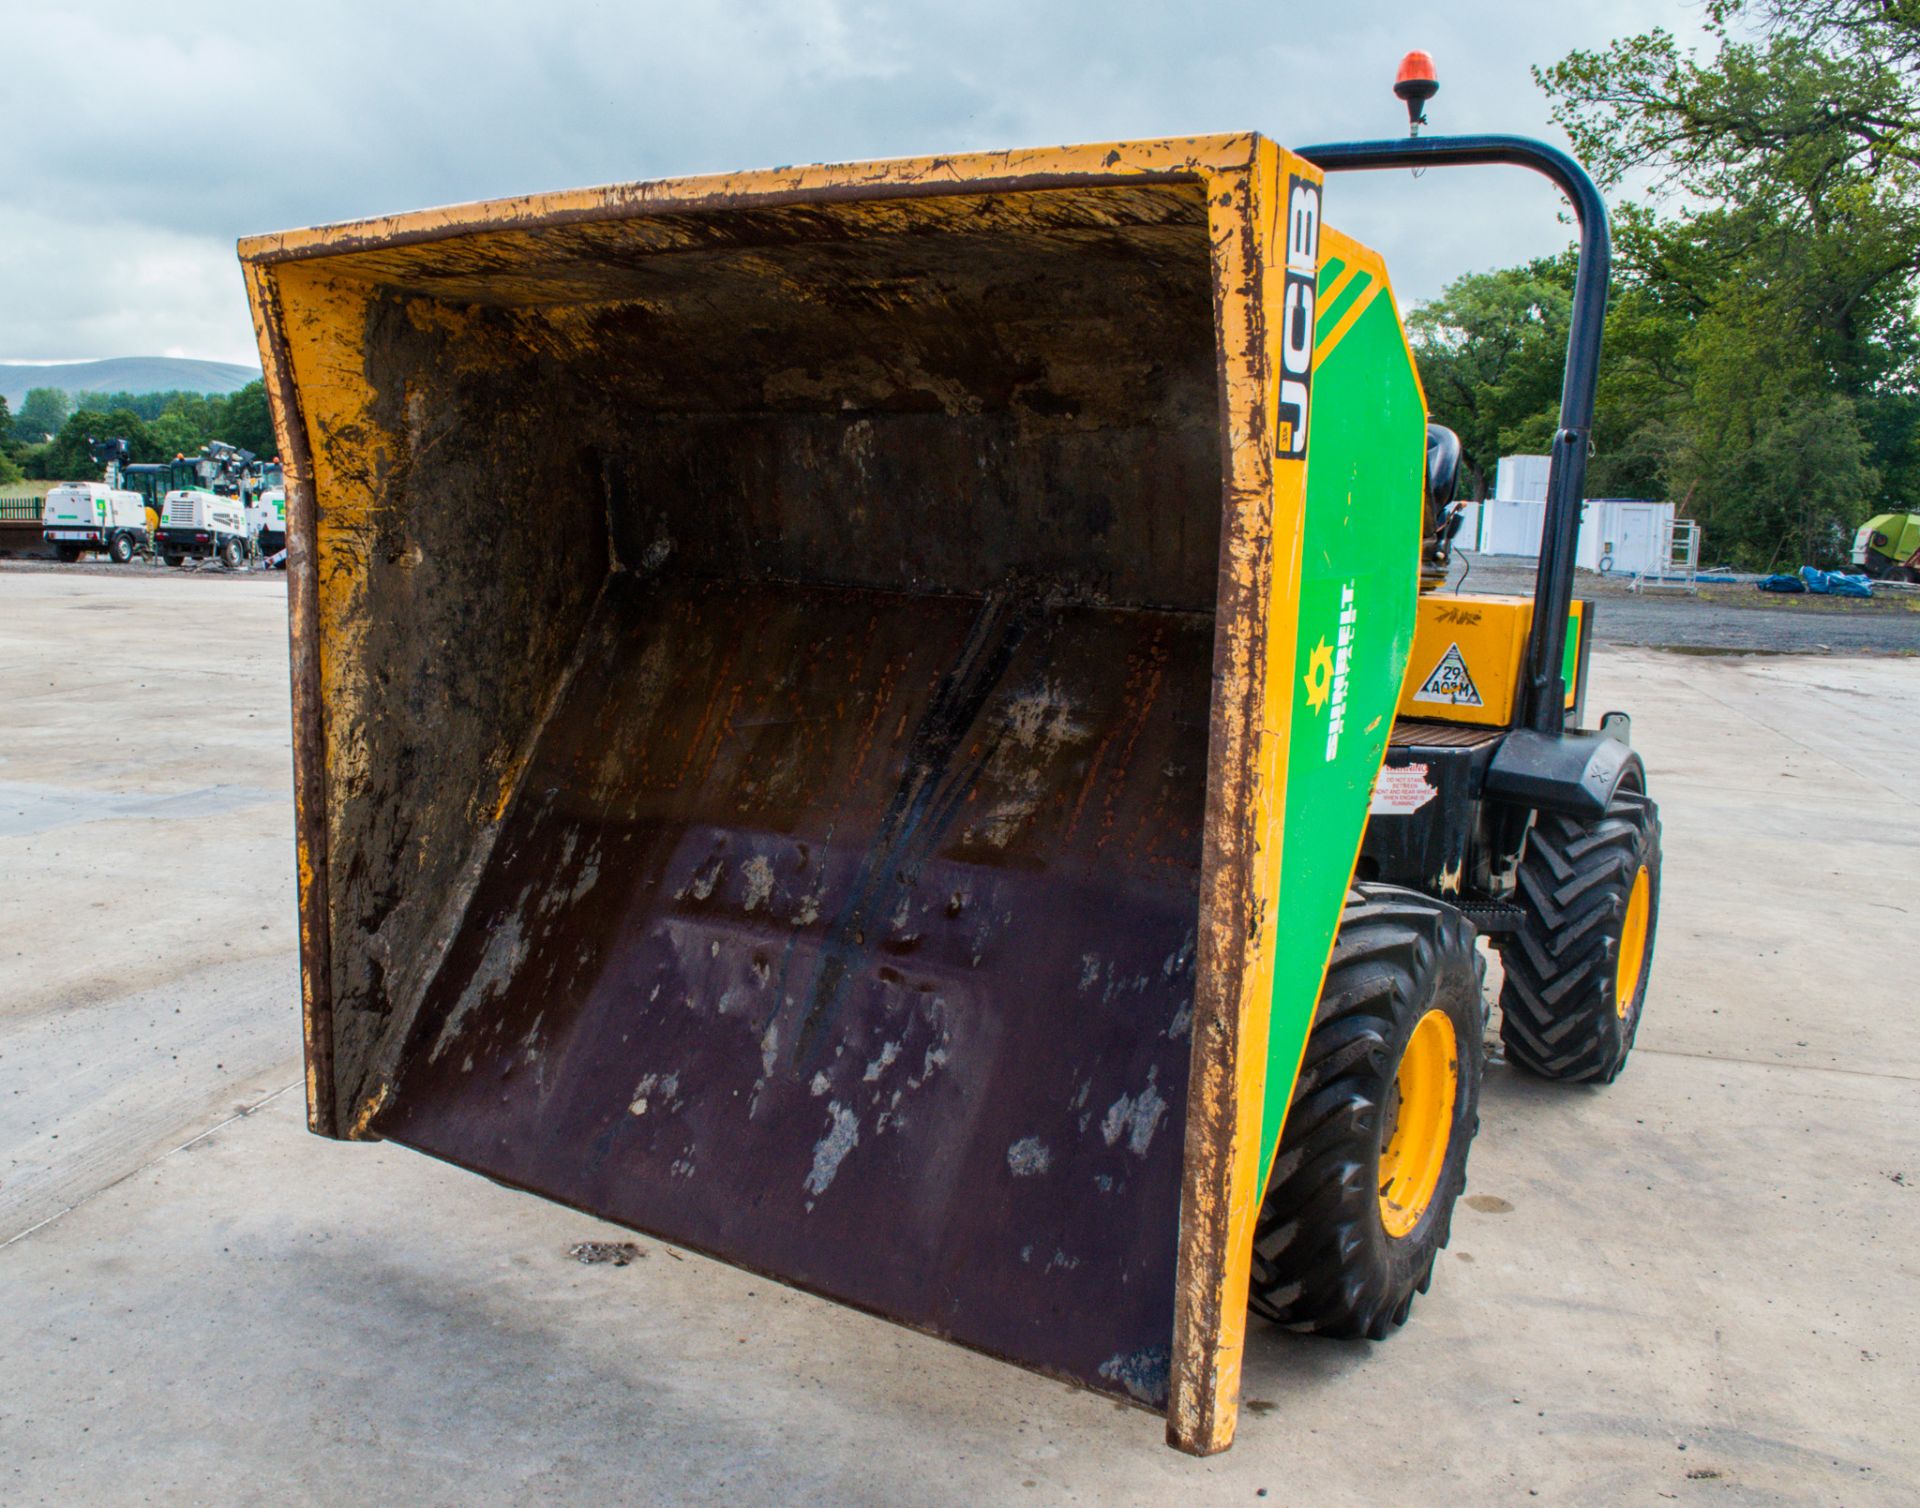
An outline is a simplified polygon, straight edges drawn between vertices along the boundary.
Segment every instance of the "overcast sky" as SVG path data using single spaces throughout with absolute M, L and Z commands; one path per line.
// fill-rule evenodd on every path
M 458 0 L 320 0 L 298 5 L 229 0 L 4 0 L 7 94 L 0 162 L 0 360 L 162 355 L 257 361 L 233 244 L 238 235 L 528 191 L 744 167 L 1257 128 L 1289 144 L 1405 131 L 1390 85 L 1400 54 L 1417 45 L 1435 54 L 1443 89 L 1432 110 L 1438 130 L 1553 133 L 1528 66 L 1656 24 L 1697 37 L 1698 0 L 1375 0 L 1332 4 L 1086 0 L 679 0 Z M 1327 219 L 1384 250 L 1404 300 L 1429 296 L 1454 275 L 1557 249 L 1567 241 L 1550 188 L 1513 169 L 1346 176 L 1328 194 Z

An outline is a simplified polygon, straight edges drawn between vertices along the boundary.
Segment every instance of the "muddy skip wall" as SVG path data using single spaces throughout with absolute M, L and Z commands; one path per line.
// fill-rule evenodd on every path
M 1162 1406 L 1167 1391 L 1219 569 L 1222 454 L 1210 247 L 1202 190 L 1190 184 L 799 206 L 552 228 L 503 255 L 500 241 L 364 251 L 277 271 L 323 517 L 356 539 L 320 583 L 319 656 L 336 687 L 326 733 L 331 1118 L 346 1133 L 381 1135 L 925 1327 Z

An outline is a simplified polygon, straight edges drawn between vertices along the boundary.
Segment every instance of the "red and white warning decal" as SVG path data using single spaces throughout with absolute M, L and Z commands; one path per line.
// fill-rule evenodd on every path
M 1460 706 L 1483 706 L 1484 702 L 1471 676 L 1457 643 L 1450 646 L 1413 695 L 1413 701 Z
M 1411 763 L 1404 766 L 1383 766 L 1376 782 L 1370 807 L 1371 815 L 1409 815 L 1417 811 L 1437 795 L 1437 789 L 1428 779 L 1428 765 L 1421 763 Z

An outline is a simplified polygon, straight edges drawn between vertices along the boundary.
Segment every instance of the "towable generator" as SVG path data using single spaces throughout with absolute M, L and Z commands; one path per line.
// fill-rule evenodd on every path
M 1231 1443 L 1248 1313 L 1326 1335 L 1384 1337 L 1431 1281 L 1475 1133 L 1487 1018 L 1477 937 L 1501 950 L 1506 1059 L 1547 1078 L 1605 1082 L 1622 1068 L 1643 1008 L 1659 883 L 1658 822 L 1622 717 L 1589 731 L 1583 711 L 1592 617 L 1570 592 L 1608 256 L 1604 212 L 1584 173 L 1555 150 L 1514 138 L 1430 139 L 1288 150 L 1245 134 L 752 172 L 532 196 L 245 240 L 241 247 L 287 474 L 305 1039 L 310 1127 L 325 1137 L 392 1140 L 612 1221 L 1167 1415 L 1170 1442 L 1203 1453 Z M 1583 258 L 1537 591 L 1528 599 L 1445 592 L 1457 443 L 1429 422 L 1383 261 L 1336 227 L 1343 170 L 1514 161 L 1549 172 L 1583 220 Z
M 98 482 L 61 483 L 49 489 L 42 508 L 43 539 L 54 546 L 57 559 L 70 564 L 89 552 L 103 552 L 114 564 L 127 564 L 138 554 L 150 553 L 151 539 L 140 494 Z

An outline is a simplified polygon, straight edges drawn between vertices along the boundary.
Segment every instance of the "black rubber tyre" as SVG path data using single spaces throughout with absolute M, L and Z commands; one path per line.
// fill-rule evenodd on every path
M 1660 824 L 1656 803 L 1636 789 L 1621 789 L 1599 820 L 1582 820 L 1541 812 L 1536 818 L 1519 868 L 1516 900 L 1525 918 L 1520 928 L 1499 939 L 1504 969 L 1501 1034 L 1508 1061 L 1537 1075 L 1555 1080 L 1604 1083 L 1614 1081 L 1626 1063 L 1642 1016 L 1657 927 L 1660 880 Z M 1621 948 L 1636 880 L 1644 866 L 1648 883 L 1641 959 L 1625 1010 L 1618 1000 Z
M 56 558 L 62 563 L 74 563 L 79 559 L 81 552 L 78 546 L 64 544 L 56 546 Z
M 243 549 L 238 542 L 230 538 L 221 544 L 219 551 L 219 558 L 222 564 L 229 569 L 238 569 L 243 559 Z
M 172 554 L 164 556 L 165 564 L 169 567 L 177 568 L 183 566 L 185 557 L 181 555 L 175 555 Z
M 1436 1255 L 1448 1242 L 1452 1209 L 1464 1186 L 1467 1155 L 1477 1127 L 1487 1014 L 1475 930 L 1458 909 L 1416 892 L 1380 885 L 1359 885 L 1350 891 L 1256 1229 L 1249 1303 L 1253 1312 L 1288 1328 L 1329 1336 L 1383 1339 L 1407 1319 L 1415 1294 L 1429 1288 Z M 1412 1229 L 1390 1235 L 1382 1206 L 1382 1153 L 1393 1134 L 1401 1057 L 1422 1018 L 1437 1009 L 1452 1027 L 1454 1087 L 1444 1157 L 1437 1180 Z
M 114 563 L 125 564 L 131 561 L 135 552 L 134 544 L 131 538 L 123 533 L 114 537 L 109 549 L 109 557 Z

